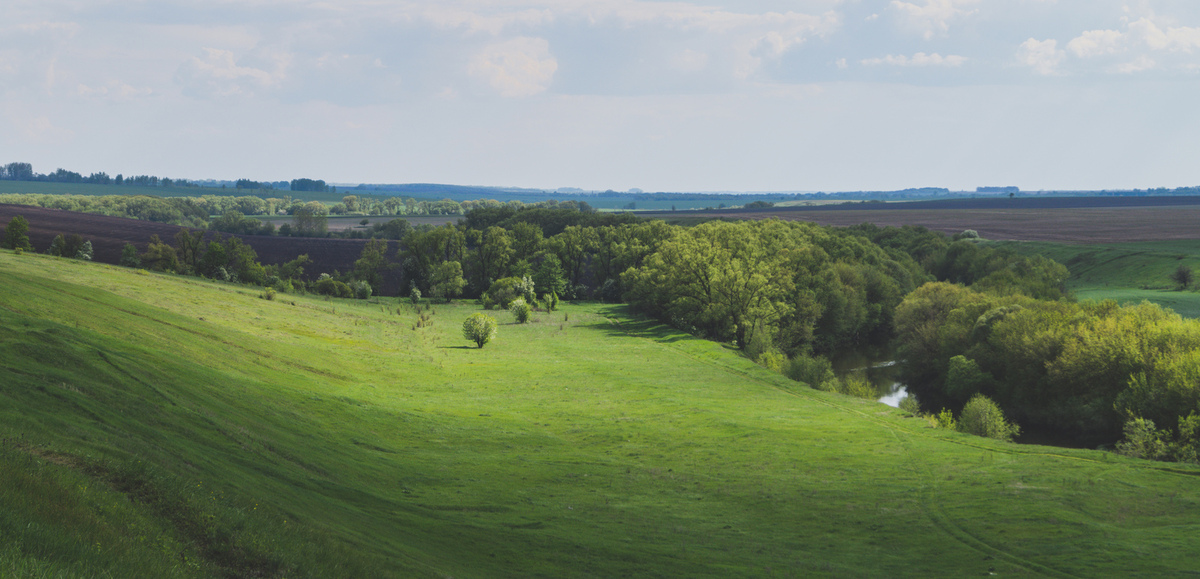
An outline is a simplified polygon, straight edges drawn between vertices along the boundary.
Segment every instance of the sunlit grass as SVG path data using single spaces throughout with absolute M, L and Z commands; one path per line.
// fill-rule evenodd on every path
M 479 306 L 430 304 L 434 326 L 414 329 L 414 306 L 391 299 L 352 301 L 280 294 L 269 302 L 256 289 L 39 256 L 0 254 L 0 517 L 0 566 L 31 576 L 139 576 L 250 574 L 285 576 L 957 576 L 986 574 L 1161 575 L 1189 570 L 1200 547 L 1195 469 L 1129 460 L 1099 452 L 1016 446 L 928 428 L 925 422 L 882 405 L 809 390 L 754 365 L 730 349 L 638 318 L 619 306 L 573 303 L 519 326 L 503 311 L 498 337 L 480 350 L 461 336 L 461 323 Z

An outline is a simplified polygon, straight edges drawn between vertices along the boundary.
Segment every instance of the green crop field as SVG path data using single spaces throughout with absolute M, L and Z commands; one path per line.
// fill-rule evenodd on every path
M 1066 265 L 1072 274 L 1066 285 L 1078 299 L 1102 300 L 1112 299 L 1122 303 L 1136 303 L 1146 300 L 1172 309 L 1183 316 L 1194 318 L 1200 317 L 1200 294 L 1195 287 L 1181 291 L 1169 277 L 1182 263 L 1200 272 L 1200 240 L 1178 240 L 1109 244 L 1071 244 L 1040 242 L 1000 242 L 995 245 L 1009 248 L 1026 255 L 1040 254 Z
M 497 577 L 759 577 L 1166 576 L 1193 573 L 1200 548 L 1200 467 L 1133 460 L 1104 452 L 1002 443 L 943 430 L 884 405 L 811 390 L 757 366 L 728 348 L 640 319 L 619 305 L 571 304 L 518 326 L 502 311 L 497 339 L 480 350 L 461 336 L 461 323 L 478 305 L 431 305 L 433 326 L 416 328 L 413 306 L 392 300 L 349 301 L 280 295 L 268 302 L 257 289 L 0 250 L 0 576 L 10 577 Z

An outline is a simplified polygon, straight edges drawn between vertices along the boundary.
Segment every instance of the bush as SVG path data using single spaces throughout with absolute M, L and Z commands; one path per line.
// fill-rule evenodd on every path
M 523 298 L 518 298 L 510 304 L 509 310 L 514 316 L 517 323 L 522 324 L 527 323 L 529 320 L 532 308 Z
M 498 325 L 495 319 L 488 315 L 480 313 L 477 313 L 470 316 L 464 321 L 463 328 L 463 334 L 465 338 L 474 342 L 481 348 L 495 337 Z
M 950 410 L 943 408 L 937 415 L 927 415 L 926 418 L 934 428 L 940 428 L 954 430 L 956 429 L 957 425 L 952 412 Z
M 415 306 L 419 304 L 422 294 L 420 290 L 413 284 L 410 288 L 410 292 L 409 296 L 411 303 Z
M 1153 460 L 1160 459 L 1165 455 L 1166 447 L 1162 439 L 1162 433 L 1156 430 L 1156 426 L 1153 420 L 1138 418 L 1127 420 L 1123 427 L 1124 439 L 1116 445 L 1118 453 L 1128 456 Z
M 910 394 L 900 400 L 899 405 L 900 409 L 912 415 L 916 416 L 920 414 L 920 407 L 916 398 Z
M 355 298 L 363 300 L 370 298 L 372 294 L 372 287 L 368 282 L 360 280 L 354 283 L 352 286 Z
M 94 251 L 90 240 L 84 242 L 82 246 L 75 255 L 73 258 L 87 261 L 91 261 L 93 259 Z
M 976 394 L 965 404 L 957 422 L 957 429 L 962 432 L 1000 440 L 1009 441 L 1020 433 L 1018 425 L 1007 422 L 1001 409 L 989 398 L 981 394 Z
M 260 295 L 260 298 L 270 301 L 274 300 L 277 293 L 275 289 L 271 287 L 267 287 Z
M 794 358 L 785 365 L 783 373 L 790 379 L 808 384 L 810 387 L 818 389 L 825 382 L 835 378 L 831 364 L 825 357 L 810 357 L 803 354 Z

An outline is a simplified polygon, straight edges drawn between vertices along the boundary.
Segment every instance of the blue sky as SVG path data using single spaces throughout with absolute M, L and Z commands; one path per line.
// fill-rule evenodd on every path
M 29 161 L 39 173 L 58 169 L 177 177 L 276 180 L 306 177 L 349 183 L 432 182 L 506 186 L 664 191 L 806 191 L 1016 185 L 1028 190 L 1200 186 L 1200 2 L 1180 0 L 817 0 L 716 2 L 467 0 L 436 2 L 259 0 L 244 1 L 5 0 L 0 26 L 0 162 Z

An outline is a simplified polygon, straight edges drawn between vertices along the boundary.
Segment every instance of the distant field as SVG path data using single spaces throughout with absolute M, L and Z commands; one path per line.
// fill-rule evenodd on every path
M 375 196 L 369 193 L 347 191 L 329 192 L 297 192 L 282 190 L 258 190 L 227 188 L 199 187 L 143 187 L 89 184 L 83 183 L 62 183 L 0 180 L 0 194 L 39 194 L 100 196 L 109 195 L 141 195 L 161 197 L 196 197 L 206 195 L 228 196 L 287 197 L 307 201 L 320 201 L 330 203 L 340 202 L 344 195 Z
M 1137 461 L 1102 452 L 1007 444 L 937 429 L 882 404 L 813 391 L 755 365 L 732 350 L 639 318 L 620 306 L 574 303 L 519 326 L 504 312 L 496 340 L 480 351 L 461 337 L 459 327 L 478 305 L 432 305 L 432 327 L 415 329 L 412 307 L 393 300 L 366 302 L 283 295 L 267 302 L 252 288 L 0 250 L 0 576 L 537 577 L 757 577 L 1178 576 L 1193 572 L 1200 547 L 1200 496 L 1194 491 L 1200 467 Z
M 847 226 L 868 223 L 884 226 L 918 225 L 951 234 L 974 228 L 985 239 L 1001 240 L 1109 243 L 1134 241 L 1183 240 L 1200 238 L 1196 224 L 1200 222 L 1200 197 L 1079 197 L 1071 198 L 956 200 L 880 204 L 874 203 L 859 204 L 853 209 L 840 209 L 837 205 L 829 206 L 756 211 L 647 212 L 638 215 L 649 218 L 674 219 L 709 219 L 713 218 L 806 220 L 826 225 Z

